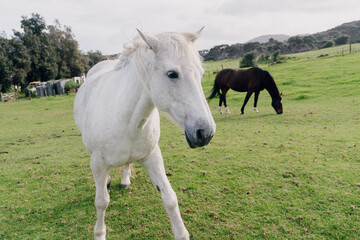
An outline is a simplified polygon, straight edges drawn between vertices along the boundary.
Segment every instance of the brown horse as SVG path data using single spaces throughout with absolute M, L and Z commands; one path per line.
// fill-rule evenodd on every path
M 209 101 L 220 94 L 219 109 L 220 114 L 222 114 L 221 107 L 223 102 L 224 102 L 226 113 L 230 114 L 229 110 L 226 103 L 226 95 L 229 89 L 240 92 L 247 92 L 244 102 L 241 109 L 241 114 L 244 114 L 244 108 L 252 94 L 255 93 L 254 106 L 254 111 L 258 112 L 257 108 L 257 103 L 260 91 L 266 89 L 269 93 L 272 99 L 272 105 L 278 115 L 283 113 L 282 102 L 282 95 L 279 91 L 275 82 L 271 75 L 268 72 L 257 67 L 248 69 L 244 70 L 238 69 L 224 69 L 217 73 L 214 84 L 211 94 L 208 98 Z

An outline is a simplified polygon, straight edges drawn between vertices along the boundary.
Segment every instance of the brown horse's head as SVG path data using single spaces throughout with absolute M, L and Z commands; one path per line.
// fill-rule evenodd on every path
M 283 113 L 282 100 L 282 93 L 280 93 L 279 96 L 279 98 L 276 98 L 276 99 L 272 101 L 272 105 L 275 110 L 277 114 L 281 114 Z

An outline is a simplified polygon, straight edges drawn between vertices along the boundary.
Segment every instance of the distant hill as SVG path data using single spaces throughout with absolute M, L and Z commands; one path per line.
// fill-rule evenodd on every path
M 277 34 L 275 35 L 266 35 L 255 38 L 243 44 L 238 43 L 231 45 L 222 44 L 222 45 L 215 46 L 209 50 L 204 50 L 199 52 L 205 61 L 213 60 L 217 61 L 218 60 L 239 58 L 250 52 L 254 53 L 258 56 L 268 56 L 278 51 L 282 54 L 296 53 L 331 47 L 350 43 L 360 43 L 360 21 L 355 21 L 353 22 L 345 23 L 334 28 L 321 32 L 313 34 L 306 34 L 289 37 L 289 36 Z
M 360 43 L 360 21 L 355 21 L 353 22 L 345 23 L 341 25 L 334 28 L 330 29 L 329 30 L 313 34 L 314 37 L 319 41 L 328 41 L 329 39 L 333 39 L 342 35 L 344 35 L 349 36 L 352 43 Z
M 281 42 L 286 41 L 292 36 L 281 34 L 273 34 L 271 35 L 263 35 L 250 40 L 247 42 L 255 42 L 264 43 L 268 42 L 271 38 L 275 40 Z

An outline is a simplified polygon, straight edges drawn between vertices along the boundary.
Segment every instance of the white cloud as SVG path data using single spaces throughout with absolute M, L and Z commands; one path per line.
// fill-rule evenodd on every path
M 136 27 L 150 33 L 156 33 L 164 31 L 197 31 L 200 27 L 205 26 L 203 36 L 198 40 L 197 44 L 200 49 L 210 48 L 216 45 L 243 42 L 263 34 L 284 34 L 293 35 L 305 33 L 312 33 L 326 30 L 345 22 L 360 20 L 359 14 L 360 4 L 359 0 L 345 0 L 341 1 L 329 0 L 251 0 L 220 0 L 216 1 L 208 0 L 185 0 L 179 1 L 157 0 L 148 1 L 142 0 L 125 1 L 121 0 L 42 0 L 13 0 L 2 2 L 0 10 L 0 31 L 4 31 L 10 36 L 13 29 L 20 30 L 20 20 L 23 15 L 30 17 L 32 13 L 38 13 L 45 18 L 47 24 L 52 24 L 56 18 L 63 24 L 71 27 L 83 51 L 99 50 L 106 54 L 111 54 L 120 52 L 124 43 L 130 41 L 136 34 Z

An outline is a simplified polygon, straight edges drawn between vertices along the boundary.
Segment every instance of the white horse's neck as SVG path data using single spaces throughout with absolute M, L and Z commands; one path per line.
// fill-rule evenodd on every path
M 155 106 L 151 99 L 150 94 L 148 82 L 150 81 L 148 77 L 149 75 L 145 66 L 137 62 L 136 56 L 130 56 L 130 64 L 124 65 L 122 69 L 118 69 L 127 73 L 128 78 L 122 80 L 127 81 L 128 91 L 132 92 L 128 103 L 132 105 L 128 107 L 131 113 L 130 112 L 129 125 L 129 129 L 134 129 L 135 132 L 143 130 L 145 124 L 155 111 Z

